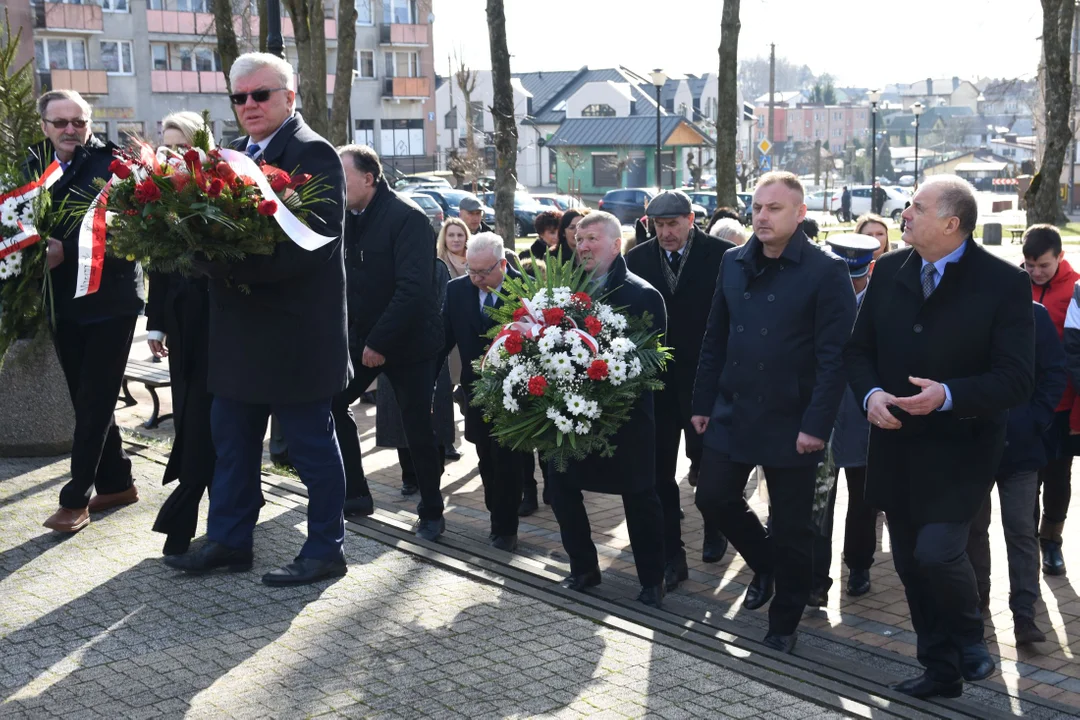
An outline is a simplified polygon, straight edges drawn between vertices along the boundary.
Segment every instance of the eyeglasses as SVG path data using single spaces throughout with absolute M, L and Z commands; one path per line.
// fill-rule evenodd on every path
M 278 88 L 257 90 L 249 93 L 237 93 L 229 95 L 230 100 L 233 105 L 240 106 L 246 104 L 249 95 L 256 103 L 262 103 L 267 101 L 272 93 L 278 91 L 289 89 L 283 86 Z
M 501 264 L 502 260 L 498 260 L 493 265 L 486 269 L 482 270 L 475 270 L 466 265 L 466 270 L 467 274 L 473 277 L 484 277 L 492 272 Z
M 62 130 L 68 127 L 69 124 L 76 129 L 84 129 L 87 125 L 89 121 L 85 119 L 65 119 L 61 118 L 56 120 L 43 119 L 43 121 L 52 125 L 57 129 Z

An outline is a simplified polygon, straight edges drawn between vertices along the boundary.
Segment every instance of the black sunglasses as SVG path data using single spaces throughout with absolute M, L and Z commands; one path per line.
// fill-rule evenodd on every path
M 52 125 L 57 129 L 63 130 L 68 127 L 69 124 L 78 129 L 84 129 L 87 125 L 89 121 L 85 119 L 57 119 L 55 120 L 43 119 L 43 121 Z
M 229 95 L 230 100 L 233 105 L 240 106 L 246 104 L 249 95 L 256 103 L 262 103 L 268 100 L 272 92 L 289 89 L 283 86 L 278 88 L 257 90 L 249 93 L 237 93 Z

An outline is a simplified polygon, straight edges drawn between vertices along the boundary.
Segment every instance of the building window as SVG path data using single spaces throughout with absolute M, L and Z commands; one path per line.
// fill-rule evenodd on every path
M 372 25 L 374 21 L 374 15 L 372 6 L 373 0 L 355 0 L 355 5 L 357 13 L 357 25 Z
M 54 38 L 47 39 L 35 39 L 35 52 L 37 69 L 41 72 L 47 72 L 54 69 L 83 70 L 87 69 L 86 58 L 86 44 L 82 39 Z
M 421 156 L 425 154 L 424 132 L 423 119 L 398 119 L 396 120 L 383 120 L 381 127 L 381 144 L 380 153 L 381 157 L 396 156 Z
M 810 120 L 806 120 L 805 123 L 805 127 L 807 128 L 811 127 L 811 123 Z
M 842 120 L 843 118 L 843 113 L 838 111 L 833 113 L 833 119 L 836 120 Z
M 592 154 L 593 187 L 621 187 L 617 164 L 616 155 L 612 153 Z
M 581 113 L 582 117 L 616 117 L 616 110 L 607 104 L 590 104 L 583 109 Z
M 354 69 L 358 71 L 360 78 L 375 78 L 374 63 L 374 53 L 370 50 L 358 50 L 354 60 Z
M 420 77 L 419 54 L 415 52 L 385 52 L 386 77 Z
M 129 12 L 128 4 L 128 0 L 101 0 L 101 4 L 104 12 L 125 13 Z
M 205 13 L 210 11 L 209 6 L 210 0 L 175 0 L 175 10 L 182 12 L 192 12 Z
M 374 120 L 355 120 L 354 139 L 354 143 L 374 148 Z
M 418 13 L 415 0 L 382 0 L 383 10 L 383 24 L 415 24 Z
M 135 122 L 127 121 L 127 122 L 117 122 L 117 132 L 120 146 L 127 145 L 144 138 L 144 126 L 142 122 Z
M 132 57 L 132 43 L 128 41 L 100 41 L 101 61 L 104 68 L 109 74 L 122 75 L 128 75 L 133 74 Z
M 765 126 L 765 116 L 763 115 L 758 115 L 757 118 L 757 127 L 761 128 Z
M 147 9 L 152 10 L 164 10 L 164 0 L 147 0 Z
M 223 120 L 221 123 L 221 142 L 223 146 L 231 143 L 238 139 L 241 135 L 241 131 L 236 120 Z
M 843 136 L 843 130 L 841 129 L 836 129 L 834 130 L 833 131 L 833 136 L 838 138 Z
M 194 50 L 195 68 L 197 71 L 210 72 L 215 72 L 221 68 L 221 63 L 220 58 L 217 52 L 205 47 L 196 47 Z
M 152 70 L 169 70 L 169 56 L 167 44 L 153 43 L 150 45 L 152 65 Z
M 824 135 L 823 130 L 819 129 L 817 129 L 816 131 L 815 129 L 814 137 L 819 139 L 823 137 Z

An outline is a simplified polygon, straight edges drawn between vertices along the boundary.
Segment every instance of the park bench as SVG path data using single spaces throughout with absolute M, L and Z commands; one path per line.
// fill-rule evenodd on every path
M 129 359 L 126 365 L 122 388 L 125 407 L 135 406 L 137 402 L 130 392 L 128 385 L 129 381 L 137 382 L 143 384 L 151 396 L 153 403 L 153 408 L 151 416 L 142 426 L 148 429 L 155 429 L 162 421 L 172 418 L 172 413 L 160 415 L 160 401 L 156 392 L 158 388 L 169 387 L 171 383 L 168 369 L 145 361 Z
M 1018 243 L 1022 242 L 1025 229 L 1021 228 L 1020 229 L 1014 228 L 1010 230 L 1011 236 L 1010 242 L 1014 241 Z

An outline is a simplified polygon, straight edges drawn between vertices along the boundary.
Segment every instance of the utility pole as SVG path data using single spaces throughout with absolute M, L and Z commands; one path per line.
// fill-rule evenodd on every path
M 455 80 L 454 72 L 450 54 L 448 52 L 448 74 L 447 78 L 448 86 L 450 112 L 453 117 L 453 122 L 450 127 L 450 135 L 451 137 L 450 150 L 455 150 L 457 146 L 455 136 L 455 132 L 457 125 L 457 113 L 453 99 L 453 87 Z
M 775 142 L 774 137 L 775 83 L 775 44 L 771 42 L 770 47 L 769 95 L 768 118 L 767 137 L 771 145 Z

